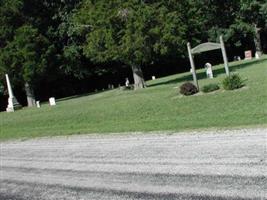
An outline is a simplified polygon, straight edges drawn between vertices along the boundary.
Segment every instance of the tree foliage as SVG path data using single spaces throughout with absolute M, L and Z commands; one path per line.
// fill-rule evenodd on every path
M 129 66 L 135 71 L 136 66 L 141 66 L 151 64 L 167 54 L 182 54 L 186 41 L 186 26 L 183 22 L 183 18 L 181 11 L 183 10 L 181 2 L 148 2 L 132 0 L 130 1 L 124 1 L 120 0 L 112 1 L 103 0 L 97 1 L 88 0 L 83 3 L 81 7 L 76 13 L 74 17 L 74 23 L 78 26 L 83 26 L 90 29 L 86 36 L 86 41 L 83 46 L 84 54 L 96 63 L 103 63 L 113 61 L 120 62 Z
M 17 77 L 17 80 L 22 80 L 26 82 L 32 83 L 40 74 L 44 72 L 46 64 L 47 59 L 49 55 L 48 41 L 45 37 L 38 33 L 38 30 L 30 26 L 24 25 L 26 26 L 22 26 L 16 30 L 14 35 L 14 39 L 7 44 L 2 50 L 0 55 L 1 65 L 3 67 L 5 67 L 6 71 Z

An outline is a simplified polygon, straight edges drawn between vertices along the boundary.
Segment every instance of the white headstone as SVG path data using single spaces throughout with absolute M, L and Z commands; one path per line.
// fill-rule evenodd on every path
M 38 109 L 39 108 L 42 107 L 40 105 L 40 101 L 36 101 L 36 105 Z
M 241 59 L 241 57 L 239 56 L 234 56 L 234 61 L 240 61 Z
M 22 107 L 18 102 L 16 98 L 13 93 L 11 85 L 8 74 L 4 75 L 6 76 L 6 80 L 7 84 L 9 97 L 8 100 L 8 105 L 6 109 L 7 112 L 14 112 L 16 110 L 21 108 Z
M 54 97 L 50 97 L 52 98 L 49 98 L 49 102 L 50 106 L 56 106 L 56 102 Z
M 152 76 L 152 80 L 155 80 L 157 78 L 154 76 Z
M 129 83 L 130 85 L 129 81 L 129 80 L 130 79 L 126 78 L 125 86 L 128 87 L 129 87 Z
M 258 59 L 261 57 L 259 55 L 257 51 L 255 54 L 255 58 Z
M 206 63 L 205 65 L 207 77 L 211 79 L 213 78 L 213 76 L 212 65 L 210 63 Z

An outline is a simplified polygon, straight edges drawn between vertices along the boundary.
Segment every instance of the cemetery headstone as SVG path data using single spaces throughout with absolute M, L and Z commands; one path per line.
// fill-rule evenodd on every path
M 234 56 L 234 61 L 240 61 L 241 59 L 241 57 L 239 56 Z
M 42 107 L 40 105 L 40 101 L 36 101 L 36 105 L 38 109 L 39 108 Z
M 50 97 L 52 98 L 49 98 L 49 102 L 50 106 L 56 106 L 56 102 L 54 97 Z
M 152 76 L 152 80 L 155 80 L 157 78 L 154 76 Z
M 210 63 L 206 63 L 205 66 L 206 70 L 206 74 L 208 78 L 212 79 L 213 77 L 212 65 Z
M 255 54 L 255 58 L 258 59 L 261 57 L 259 55 L 257 51 Z
M 128 87 L 129 87 L 129 85 L 130 83 L 128 78 L 126 78 L 125 86 Z
M 252 51 L 250 50 L 246 51 L 245 52 L 245 60 L 251 60 L 252 58 Z

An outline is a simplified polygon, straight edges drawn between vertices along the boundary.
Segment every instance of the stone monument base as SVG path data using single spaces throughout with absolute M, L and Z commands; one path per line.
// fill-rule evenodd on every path
M 6 112 L 15 112 L 13 111 L 18 110 L 22 108 L 22 106 L 18 106 L 16 107 L 8 107 L 6 108 Z
M 8 105 L 6 109 L 7 112 L 15 112 L 13 111 L 18 110 L 22 108 L 22 106 L 17 102 L 16 98 L 12 97 L 14 98 L 9 98 L 8 101 Z
M 20 105 L 13 107 L 7 107 L 6 110 L 8 112 L 14 112 L 16 110 L 22 109 L 22 106 Z

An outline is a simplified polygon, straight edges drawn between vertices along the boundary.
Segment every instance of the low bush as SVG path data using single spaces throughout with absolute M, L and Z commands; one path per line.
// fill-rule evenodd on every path
M 187 82 L 180 86 L 180 93 L 187 96 L 192 95 L 197 93 L 198 91 L 197 87 L 193 84 L 189 82 Z
M 204 86 L 203 86 L 202 90 L 204 93 L 208 93 L 214 91 L 221 89 L 220 88 L 218 84 L 209 84 Z
M 227 90 L 232 90 L 240 88 L 244 86 L 244 82 L 238 74 L 233 74 L 235 75 L 231 75 L 225 78 L 224 79 L 222 83 L 224 89 Z

